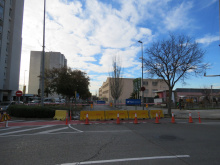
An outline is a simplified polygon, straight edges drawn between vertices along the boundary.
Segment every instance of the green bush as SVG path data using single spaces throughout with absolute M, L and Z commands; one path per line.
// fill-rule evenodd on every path
M 48 107 L 34 106 L 18 105 L 13 105 L 8 108 L 8 112 L 10 116 L 18 117 L 31 118 L 53 118 L 55 114 L 55 109 Z

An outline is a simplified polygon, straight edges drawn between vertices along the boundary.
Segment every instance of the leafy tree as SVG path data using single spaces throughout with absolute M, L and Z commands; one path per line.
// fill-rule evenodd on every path
M 133 91 L 130 96 L 129 99 L 136 99 L 136 93 L 137 92 Z
M 148 48 L 146 49 L 147 57 L 144 61 L 146 70 L 152 77 L 156 76 L 163 79 L 169 87 L 168 110 L 168 114 L 171 115 L 171 104 L 172 102 L 171 98 L 173 89 L 176 83 L 181 79 L 184 84 L 184 80 L 193 74 L 193 75 L 197 76 L 202 74 L 208 65 L 205 63 L 203 63 L 203 58 L 205 51 L 198 47 L 200 46 L 188 36 L 184 35 L 179 35 L 175 36 L 174 34 L 170 34 L 170 38 L 166 40 L 155 42 Z
M 119 60 L 116 59 L 116 56 L 113 60 L 113 62 L 112 66 L 113 70 L 110 74 L 111 78 L 110 76 L 110 87 L 111 95 L 114 100 L 114 104 L 116 105 L 116 101 L 118 100 L 122 93 L 123 88 L 122 75 L 121 71 L 121 67 L 119 63 Z
M 69 99 L 75 95 L 75 91 L 77 91 L 78 94 L 79 92 L 80 97 L 84 99 L 91 96 L 90 92 L 89 91 L 90 78 L 88 77 L 86 73 L 79 70 L 73 70 L 70 68 L 62 67 L 64 68 L 55 68 L 48 70 L 46 70 L 45 75 L 46 79 L 45 80 L 45 86 L 46 84 L 45 92 L 46 92 L 50 94 L 55 93 L 60 94 L 64 96 Z
M 137 79 L 133 80 L 133 89 L 136 96 L 136 99 L 139 99 L 139 95 L 141 87 L 141 78 L 135 78 Z

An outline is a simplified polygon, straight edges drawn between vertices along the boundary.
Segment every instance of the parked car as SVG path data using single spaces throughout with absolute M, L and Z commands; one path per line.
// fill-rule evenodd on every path
M 31 103 L 37 104 L 41 102 L 40 100 L 35 100 L 31 101 Z

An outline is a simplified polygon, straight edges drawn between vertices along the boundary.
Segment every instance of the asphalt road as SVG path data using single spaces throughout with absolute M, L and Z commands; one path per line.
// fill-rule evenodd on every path
M 120 165 L 132 165 L 136 164 L 141 165 L 151 164 L 162 165 L 171 165 L 173 164 L 184 165 L 188 164 L 211 165 L 219 164 L 220 160 L 219 153 L 220 125 L 220 121 L 216 120 L 203 120 L 201 124 L 197 122 L 192 123 L 188 123 L 187 120 L 177 119 L 177 124 L 172 124 L 169 122 L 163 122 L 159 124 L 150 123 L 132 124 L 127 123 L 118 125 L 114 123 L 110 124 L 103 123 L 87 125 L 82 124 L 70 125 L 53 125 L 31 126 L 0 128 L 0 164 L 11 165 L 57 165 L 93 164 Z M 163 119 L 160 121 L 165 121 L 169 119 Z

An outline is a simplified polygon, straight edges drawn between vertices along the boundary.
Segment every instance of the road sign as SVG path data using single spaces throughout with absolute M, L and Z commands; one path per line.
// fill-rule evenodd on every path
M 145 87 L 141 87 L 141 91 L 145 91 Z
M 16 90 L 16 96 L 18 97 L 22 96 L 22 91 L 18 90 L 17 92 Z

